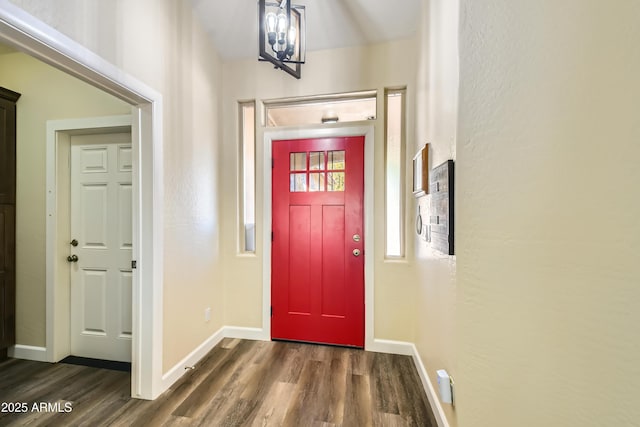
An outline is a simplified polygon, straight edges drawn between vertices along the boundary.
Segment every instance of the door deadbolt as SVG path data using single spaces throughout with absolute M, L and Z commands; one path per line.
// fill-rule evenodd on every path
M 78 246 L 78 241 L 75 239 L 73 239 L 70 243 L 70 245 L 74 246 L 74 247 Z
M 69 262 L 77 262 L 79 258 L 78 257 L 78 256 L 74 254 L 69 256 L 68 255 L 67 260 Z
M 354 249 L 353 251 L 353 255 L 357 257 L 358 256 L 362 253 L 361 252 L 359 249 Z
M 359 234 L 354 234 L 353 237 L 353 241 L 358 242 L 362 239 L 361 238 Z

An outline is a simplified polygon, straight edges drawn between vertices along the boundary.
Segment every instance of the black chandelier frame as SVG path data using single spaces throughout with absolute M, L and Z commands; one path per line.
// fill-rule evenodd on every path
M 267 12 L 267 7 L 274 8 L 281 8 L 281 3 L 268 2 L 265 0 L 259 0 L 259 24 L 259 60 L 272 63 L 276 69 L 281 69 L 297 79 L 301 79 L 301 64 L 305 64 L 305 56 L 306 46 L 305 42 L 306 34 L 306 11 L 305 6 L 291 4 L 291 0 L 281 0 L 286 2 L 286 6 L 282 8 L 285 13 L 287 20 L 288 26 L 294 25 L 297 39 L 295 45 L 293 55 L 287 55 L 280 51 L 279 53 L 269 41 L 266 31 L 265 19 Z

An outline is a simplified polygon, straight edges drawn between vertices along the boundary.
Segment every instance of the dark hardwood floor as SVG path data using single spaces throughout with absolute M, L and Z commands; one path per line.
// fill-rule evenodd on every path
M 51 364 L 11 359 L 0 364 L 0 426 L 104 426 L 293 426 L 297 427 L 330 426 L 406 426 L 435 427 L 436 423 L 411 357 L 368 352 L 352 349 L 306 344 L 225 339 L 208 354 L 201 362 L 155 401 L 130 399 L 130 373 L 64 364 Z M 26 413 L 15 413 L 25 407 Z

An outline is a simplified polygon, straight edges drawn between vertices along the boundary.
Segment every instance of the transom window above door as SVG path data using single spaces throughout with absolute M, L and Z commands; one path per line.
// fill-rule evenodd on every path
M 308 192 L 345 191 L 345 153 L 342 149 L 337 151 L 322 151 L 298 152 L 290 154 L 290 192 Z
M 266 127 L 273 127 L 294 126 L 354 122 L 376 119 L 377 103 L 377 91 L 367 91 L 314 96 L 272 100 L 264 100 L 265 112 L 264 122 Z

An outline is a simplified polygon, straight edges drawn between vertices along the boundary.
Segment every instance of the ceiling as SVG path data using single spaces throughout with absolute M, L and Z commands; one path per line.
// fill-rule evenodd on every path
M 306 39 L 307 51 L 319 50 L 379 43 L 411 36 L 417 30 L 422 0 L 294 0 L 294 4 L 305 5 L 307 20 Z M 191 0 L 196 16 L 200 17 L 206 30 L 210 35 L 223 61 L 254 58 L 258 56 L 257 10 L 258 0 Z

